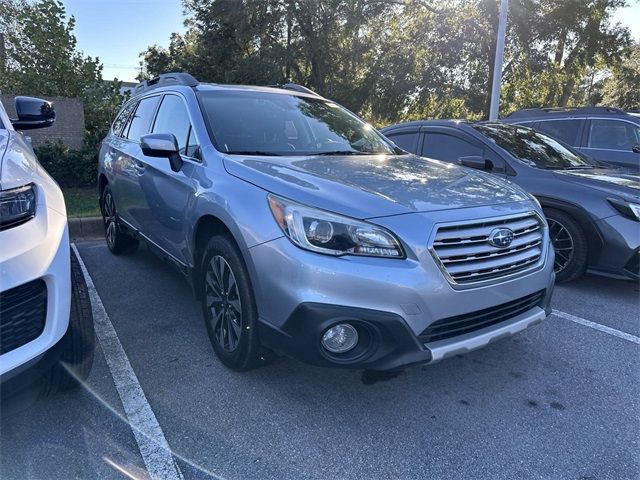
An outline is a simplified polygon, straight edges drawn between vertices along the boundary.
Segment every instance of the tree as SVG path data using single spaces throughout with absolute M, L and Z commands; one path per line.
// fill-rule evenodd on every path
M 627 110 L 640 111 L 640 44 L 636 44 L 631 51 L 630 55 L 624 60 L 620 66 L 613 71 L 613 75 L 604 81 L 603 91 L 602 105 L 616 107 Z
M 480 118 L 488 114 L 498 19 L 498 0 L 277 0 L 183 0 L 187 18 L 185 35 L 172 34 L 169 49 L 152 46 L 142 53 L 149 76 L 170 70 L 187 70 L 203 81 L 229 83 L 269 84 L 295 81 L 343 104 L 378 125 L 414 118 L 464 117 Z M 621 60 L 630 42 L 628 30 L 611 23 L 612 12 L 627 4 L 627 0 L 511 0 L 503 89 L 503 111 L 530 106 L 580 104 L 594 99 L 594 73 L 605 68 L 614 68 Z
M 0 16 L 3 20 L 0 30 L 5 35 L 7 60 L 0 78 L 0 90 L 17 94 L 44 96 L 59 96 L 78 97 L 84 101 L 87 138 L 88 143 L 93 146 L 102 138 L 108 129 L 113 115 L 123 100 L 119 93 L 120 82 L 105 83 L 102 79 L 102 66 L 98 58 L 93 58 L 78 52 L 76 39 L 73 33 L 76 19 L 72 16 L 66 21 L 64 5 L 58 0 L 41 0 L 32 4 L 22 0 L 0 0 Z

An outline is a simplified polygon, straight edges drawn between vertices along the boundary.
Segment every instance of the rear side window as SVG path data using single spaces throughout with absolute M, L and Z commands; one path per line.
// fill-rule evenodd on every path
M 629 151 L 640 142 L 640 127 L 627 122 L 613 120 L 595 119 L 591 121 L 589 136 L 588 147 L 592 148 Z
M 554 138 L 572 146 L 578 145 L 578 137 L 583 120 L 553 120 L 549 121 L 541 121 L 538 125 L 536 129 Z
M 400 148 L 408 152 L 417 153 L 417 144 L 418 132 L 412 133 L 404 133 L 385 135 Z
M 159 95 L 143 99 L 140 101 L 131 119 L 126 137 L 131 140 L 140 141 L 141 136 L 148 134 L 155 111 L 160 99 Z
M 112 126 L 112 130 L 115 136 L 122 136 L 122 131 L 132 111 L 136 104 L 135 102 L 131 102 L 124 107 L 116 118 Z
M 426 133 L 421 155 L 427 157 L 450 162 L 456 162 L 460 157 L 476 155 L 482 156 L 484 150 L 481 146 L 475 145 L 460 138 L 448 134 L 432 133 Z
M 175 95 L 166 95 L 163 99 L 156 118 L 153 129 L 153 133 L 169 133 L 174 135 L 177 140 L 180 154 L 194 157 L 194 153 L 197 149 L 197 144 L 191 126 L 187 110 L 183 100 L 179 97 Z

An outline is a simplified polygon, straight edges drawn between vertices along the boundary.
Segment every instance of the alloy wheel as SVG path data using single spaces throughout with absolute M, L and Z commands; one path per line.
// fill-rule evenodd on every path
M 109 244 L 109 246 L 113 246 L 115 244 L 116 236 L 116 229 L 115 204 L 112 196 L 109 191 L 105 196 L 103 208 L 103 215 L 106 233 L 106 239 Z
M 237 350 L 242 330 L 242 308 L 239 291 L 233 271 L 223 256 L 215 255 L 208 264 L 205 279 L 206 306 L 209 311 L 209 320 L 217 342 L 224 351 L 231 352 Z
M 557 274 L 564 270 L 570 263 L 574 255 L 574 241 L 570 233 L 562 224 L 548 217 L 549 233 L 555 252 L 554 272 Z

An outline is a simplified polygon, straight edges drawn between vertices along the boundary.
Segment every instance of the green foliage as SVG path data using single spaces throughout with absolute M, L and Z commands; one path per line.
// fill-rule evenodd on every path
M 54 179 L 58 182 L 61 187 L 80 187 L 94 184 L 96 180 L 97 164 L 97 157 L 95 151 L 91 149 L 74 150 L 65 145 L 60 141 L 48 143 L 35 149 L 36 154 L 40 163 Z
M 58 0 L 40 0 L 32 3 L 21 0 L 0 0 L 0 32 L 5 34 L 6 50 L 6 65 L 0 65 L 0 92 L 38 96 L 59 96 L 80 98 L 84 105 L 87 150 L 94 148 L 107 132 L 113 116 L 124 99 L 119 93 L 120 82 L 116 81 L 108 83 L 102 81 L 102 66 L 98 58 L 88 57 L 77 51 L 77 43 L 73 31 L 75 27 L 75 19 L 72 15 L 67 21 L 64 5 Z
M 635 45 L 630 55 L 619 67 L 615 69 L 612 76 L 604 81 L 601 103 L 603 105 L 616 107 L 627 110 L 640 111 L 640 45 Z
M 303 84 L 342 103 L 377 124 L 422 117 L 483 117 L 488 111 L 499 4 L 497 0 L 258 0 L 182 0 L 188 16 L 186 35 L 173 34 L 168 50 L 153 45 L 142 54 L 150 76 L 173 70 L 189 71 L 203 81 L 227 83 L 270 84 L 291 81 Z M 613 68 L 621 61 L 630 43 L 628 30 L 611 23 L 612 12 L 626 4 L 627 0 L 511 0 L 504 73 L 503 112 L 528 106 L 581 104 L 587 101 L 593 85 L 587 81 L 594 68 Z

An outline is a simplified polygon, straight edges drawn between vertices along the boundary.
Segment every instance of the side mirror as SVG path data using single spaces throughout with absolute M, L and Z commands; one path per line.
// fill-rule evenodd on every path
M 640 144 L 637 144 L 633 146 L 632 151 L 635 153 L 640 153 Z
M 10 121 L 16 130 L 29 130 L 50 127 L 55 121 L 56 114 L 52 103 L 42 99 L 30 97 L 18 96 L 15 99 L 15 107 L 18 118 Z
M 482 156 L 476 155 L 469 156 L 465 156 L 458 158 L 458 164 L 468 167 L 480 170 L 488 171 L 492 171 L 494 166 L 492 162 L 483 158 Z
M 143 154 L 150 157 L 163 158 L 168 158 L 172 171 L 179 172 L 183 165 L 183 161 L 179 151 L 177 140 L 173 134 L 157 133 L 159 134 L 149 134 L 141 137 L 141 148 Z

